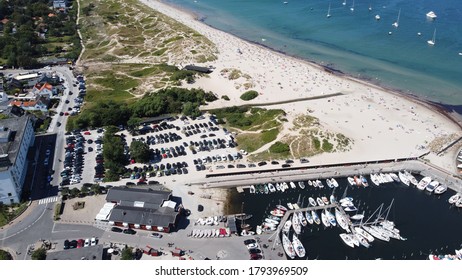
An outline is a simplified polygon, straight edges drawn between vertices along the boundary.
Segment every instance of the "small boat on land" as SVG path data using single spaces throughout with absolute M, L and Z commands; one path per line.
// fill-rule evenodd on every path
M 434 191 L 435 192 L 433 193 L 438 195 L 443 193 L 447 191 L 447 186 L 443 185 L 439 185 Z
M 351 235 L 350 235 L 346 233 L 343 233 L 339 235 L 345 244 L 352 248 L 356 247 L 355 246 L 352 238 Z
M 305 217 L 307 221 L 309 224 L 313 224 L 314 222 L 313 218 L 310 213 L 309 211 L 305 211 Z
M 419 190 L 423 190 L 429 185 L 431 181 L 431 177 L 427 176 L 427 177 L 422 178 L 419 182 L 417 186 L 417 187 Z
M 309 197 L 308 201 L 309 199 L 309 204 L 313 207 L 317 206 L 316 202 L 312 197 Z
M 316 212 L 317 211 L 311 210 L 311 215 L 313 218 L 314 222 L 318 225 L 320 225 L 321 221 L 319 218 L 319 217 Z
M 304 247 L 300 240 L 299 240 L 295 234 L 292 237 L 292 244 L 296 253 L 298 257 L 302 258 L 305 257 L 306 252 Z
M 410 179 L 403 172 L 399 171 L 398 174 L 398 176 L 401 182 L 407 186 L 409 186 L 410 182 Z
M 290 242 L 289 238 L 284 234 L 282 234 L 282 241 L 283 247 L 285 252 L 289 258 L 294 259 L 296 255 L 295 250 L 294 250 L 292 242 Z
M 305 189 L 305 185 L 303 181 L 299 181 L 301 182 L 298 182 L 298 184 L 301 189 Z

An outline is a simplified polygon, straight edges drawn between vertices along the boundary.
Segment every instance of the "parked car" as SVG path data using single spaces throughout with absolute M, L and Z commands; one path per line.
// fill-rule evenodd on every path
M 90 241 L 91 243 L 90 244 L 91 246 L 95 246 L 97 243 L 97 239 L 94 237 L 92 237 Z
M 112 227 L 111 230 L 113 232 L 121 233 L 123 230 L 123 229 L 116 227 Z
M 132 229 L 128 228 L 129 229 L 124 229 L 123 232 L 124 234 L 128 234 L 132 235 L 136 234 L 136 231 Z
M 248 239 L 244 241 L 244 244 L 247 245 L 251 244 L 256 243 L 256 240 L 254 239 Z
M 86 247 L 90 246 L 90 239 L 87 238 L 85 241 L 84 247 Z
M 65 240 L 64 243 L 64 247 L 62 248 L 66 249 L 69 249 L 70 247 L 70 241 L 69 240 Z
M 153 233 L 152 232 L 151 237 L 158 238 L 158 239 L 162 238 L 162 234 L 158 233 Z

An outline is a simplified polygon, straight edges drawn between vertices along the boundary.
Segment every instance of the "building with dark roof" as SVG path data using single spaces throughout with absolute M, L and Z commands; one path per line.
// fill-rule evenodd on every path
M 33 127 L 33 120 L 29 115 L 25 115 L 17 118 L 12 118 L 0 120 L 0 203 L 7 204 L 18 203 L 20 200 L 22 189 L 27 171 L 27 155 L 30 147 L 33 145 L 35 138 Z
M 49 252 L 48 251 L 46 259 L 49 260 L 102 260 L 106 259 L 104 246 L 102 244 L 98 244 L 98 245 L 79 248 L 70 249 L 61 251 Z
M 171 201 L 171 191 L 158 190 L 154 190 L 150 188 L 143 189 L 122 187 L 114 187 L 109 190 L 106 199 L 107 202 L 116 203 L 109 216 L 108 220 L 110 224 L 125 227 L 165 232 L 170 232 L 175 229 L 180 216 L 181 211 L 175 202 Z

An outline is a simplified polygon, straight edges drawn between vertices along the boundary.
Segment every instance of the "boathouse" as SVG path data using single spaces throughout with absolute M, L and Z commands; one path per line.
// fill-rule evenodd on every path
M 182 208 L 178 206 L 176 202 L 171 201 L 171 191 L 159 190 L 155 190 L 151 188 L 138 188 L 114 187 L 109 190 L 105 201 L 116 204 L 109 215 L 108 220 L 110 224 L 127 228 L 131 228 L 164 232 L 168 233 L 175 229 L 179 219 Z

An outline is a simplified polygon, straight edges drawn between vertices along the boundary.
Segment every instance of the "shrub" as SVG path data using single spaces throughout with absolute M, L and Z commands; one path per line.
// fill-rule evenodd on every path
M 251 91 L 248 91 L 242 94 L 240 97 L 242 100 L 247 101 L 251 100 L 257 97 L 258 96 L 258 92 L 253 90 L 249 90 Z
M 277 141 L 269 148 L 269 151 L 273 153 L 282 153 L 289 152 L 290 150 L 290 148 L 288 144 Z
M 230 99 L 227 95 L 223 95 L 221 98 L 227 101 L 230 101 Z

